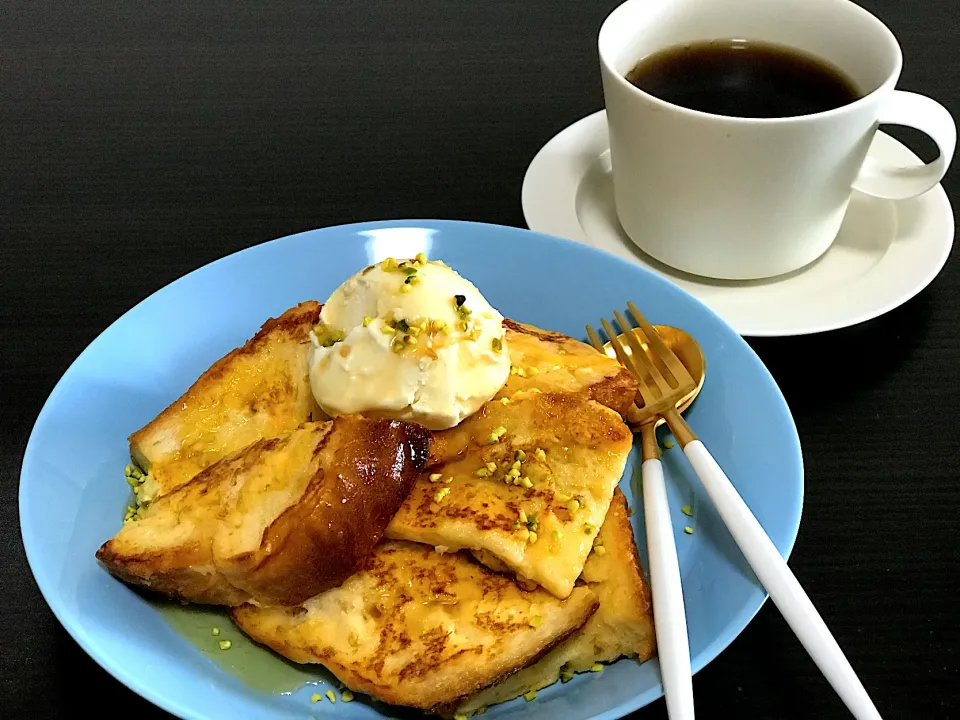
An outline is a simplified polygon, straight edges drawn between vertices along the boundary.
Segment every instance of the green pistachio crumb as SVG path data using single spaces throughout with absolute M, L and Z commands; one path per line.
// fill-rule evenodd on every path
M 602 672 L 604 668 L 604 666 L 600 663 L 595 663 L 590 667 L 590 672 Z
M 229 650 L 232 646 L 232 642 L 229 640 L 221 640 L 218 644 L 220 649 L 226 651 L 224 650 Z
M 530 702 L 534 700 L 537 696 L 536 690 L 531 690 L 523 695 L 524 701 Z
M 689 526 L 685 526 L 683 530 L 686 534 L 690 535 L 694 534 L 694 530 L 693 528 Z
M 681 508 L 681 512 L 685 515 L 689 517 L 693 517 L 693 512 L 691 506 L 687 505 L 686 505 Z
M 213 627 L 211 631 L 211 635 L 214 636 L 219 636 L 221 631 L 220 632 L 220 628 L 216 627 Z
M 354 699 L 354 695 L 349 689 L 345 689 L 341 691 L 341 700 L 345 703 L 352 702 Z
M 311 703 L 317 703 L 322 701 L 323 699 L 323 695 L 319 693 L 315 693 L 313 694 L 312 694 L 310 699 Z
M 325 692 L 325 695 L 330 702 L 332 703 L 336 703 L 336 696 L 333 690 L 329 689 Z

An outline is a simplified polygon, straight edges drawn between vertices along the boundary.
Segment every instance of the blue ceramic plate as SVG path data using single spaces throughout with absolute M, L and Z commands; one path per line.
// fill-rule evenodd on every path
M 797 432 L 782 395 L 763 364 L 735 332 L 697 300 L 655 274 L 589 247 L 520 229 L 462 222 L 405 221 L 334 227 L 278 239 L 221 259 L 163 288 L 121 317 L 81 354 L 55 388 L 39 416 L 27 448 L 21 474 L 20 515 L 25 548 L 38 585 L 54 613 L 80 645 L 111 674 L 150 701 L 184 718 L 369 718 L 410 715 L 409 711 L 363 702 L 310 704 L 311 686 L 283 696 L 254 690 L 228 673 L 176 633 L 150 603 L 103 571 L 93 559 L 97 547 L 118 530 L 129 493 L 120 471 L 128 461 L 126 436 L 153 418 L 215 360 L 244 341 L 267 319 L 306 299 L 324 299 L 347 275 L 388 256 L 411 256 L 421 251 L 443 260 L 468 277 L 505 316 L 583 338 L 585 326 L 634 300 L 653 322 L 684 327 L 701 342 L 707 359 L 707 381 L 688 418 L 783 554 L 789 553 L 798 531 L 802 503 L 802 462 Z M 766 598 L 678 449 L 665 452 L 665 468 L 675 516 L 694 671 L 704 667 L 739 634 Z M 542 691 L 534 702 L 515 701 L 492 709 L 486 718 L 616 718 L 657 699 L 663 693 L 657 664 L 622 660 L 598 674 L 586 674 Z M 639 510 L 634 456 L 620 485 Z M 643 512 L 633 514 L 641 554 L 644 548 Z M 679 514 L 682 505 L 694 507 L 693 519 Z M 696 528 L 692 536 L 681 532 L 686 523 Z

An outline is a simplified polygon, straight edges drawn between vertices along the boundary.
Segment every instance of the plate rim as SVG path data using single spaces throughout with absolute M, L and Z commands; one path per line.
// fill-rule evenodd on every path
M 546 234 L 565 233 L 557 236 L 601 250 L 583 229 L 576 209 L 581 183 L 587 171 L 610 148 L 606 136 L 605 108 L 575 120 L 550 137 L 539 149 L 526 168 L 521 189 L 521 203 L 524 220 L 530 230 Z M 952 204 L 942 185 L 938 184 L 923 196 L 935 196 L 940 206 L 936 220 L 949 229 L 949 240 L 937 244 L 937 251 L 909 289 L 890 294 L 870 308 L 824 322 L 813 319 L 779 325 L 767 323 L 754 328 L 749 321 L 735 323 L 723 317 L 724 321 L 743 337 L 791 337 L 823 333 L 858 325 L 888 313 L 914 298 L 935 280 L 948 260 L 955 240 L 955 223 Z M 586 150 L 574 171 L 574 162 L 562 159 L 570 156 L 570 152 L 562 147 L 572 137 L 580 138 L 576 145 Z M 881 130 L 878 133 L 920 161 L 911 149 Z M 660 273 L 656 268 L 634 263 L 675 284 L 674 278 Z M 555 191 L 545 192 L 547 177 L 554 178 L 550 183 L 556 187 Z M 541 211 L 547 196 L 552 198 L 549 212 Z M 683 285 L 682 290 L 704 302 L 690 287 Z
M 207 718 L 200 710 L 183 706 L 113 660 L 108 653 L 99 651 L 83 632 L 78 618 L 69 615 L 59 603 L 51 600 L 52 589 L 40 582 L 35 566 L 39 562 L 28 540 L 28 533 L 36 532 L 26 512 L 26 486 L 36 451 L 37 429 L 68 383 L 76 366 L 99 340 L 138 307 L 168 292 L 178 284 L 195 274 L 246 253 L 260 252 L 273 243 L 325 232 L 348 232 L 356 236 L 364 231 L 394 227 L 424 226 L 442 231 L 465 225 L 476 226 L 494 232 L 531 233 L 547 241 L 569 246 L 576 251 L 599 255 L 656 278 L 655 282 L 665 282 L 687 296 L 703 311 L 728 329 L 767 376 L 770 388 L 785 410 L 789 423 L 791 450 L 796 459 L 797 479 L 797 518 L 791 518 L 787 541 L 782 556 L 788 560 L 796 544 L 801 523 L 805 496 L 805 467 L 798 430 L 791 410 L 775 378 L 753 349 L 730 324 L 698 298 L 662 275 L 601 249 L 566 238 L 519 227 L 464 220 L 406 218 L 366 221 L 321 227 L 273 238 L 238 250 L 199 266 L 157 289 L 123 312 L 95 336 L 66 368 L 44 402 L 33 424 L 23 453 L 18 490 L 18 510 L 21 540 L 32 576 L 45 602 L 60 624 L 89 657 L 118 681 L 154 705 L 187 720 Z M 729 620 L 724 634 L 717 634 L 701 651 L 692 665 L 694 675 L 711 662 L 737 639 L 766 603 L 769 595 L 759 586 L 761 595 L 756 602 L 749 601 Z M 592 720 L 615 720 L 652 703 L 664 695 L 662 680 L 657 686 L 597 715 L 592 716 Z

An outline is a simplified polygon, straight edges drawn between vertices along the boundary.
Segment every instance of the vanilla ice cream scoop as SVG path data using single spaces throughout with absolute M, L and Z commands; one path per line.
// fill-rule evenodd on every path
M 319 406 L 331 416 L 358 413 L 413 421 L 435 430 L 452 427 L 476 411 L 499 391 L 509 375 L 510 362 L 502 325 L 503 317 L 488 303 L 474 285 L 440 261 L 429 261 L 421 254 L 414 259 L 399 262 L 389 258 L 350 277 L 334 291 L 320 312 L 320 323 L 311 334 L 310 377 L 312 391 Z

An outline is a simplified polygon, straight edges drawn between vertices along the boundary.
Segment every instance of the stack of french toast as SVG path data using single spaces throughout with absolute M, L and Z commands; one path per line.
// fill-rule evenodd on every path
M 96 555 L 107 569 L 126 582 L 182 601 L 227 606 L 236 624 L 252 638 L 294 662 L 323 664 L 348 688 L 386 702 L 444 715 L 467 715 L 536 690 L 626 656 L 647 660 L 655 646 L 649 591 L 638 558 L 625 496 L 617 489 L 633 440 L 623 418 L 637 391 L 634 379 L 614 360 L 564 335 L 505 320 L 512 374 L 496 396 L 454 428 L 432 432 L 412 422 L 355 416 L 326 417 L 313 398 L 308 375 L 309 334 L 319 319 L 320 303 L 305 302 L 268 321 L 248 343 L 219 360 L 153 421 L 129 437 L 138 507 Z

